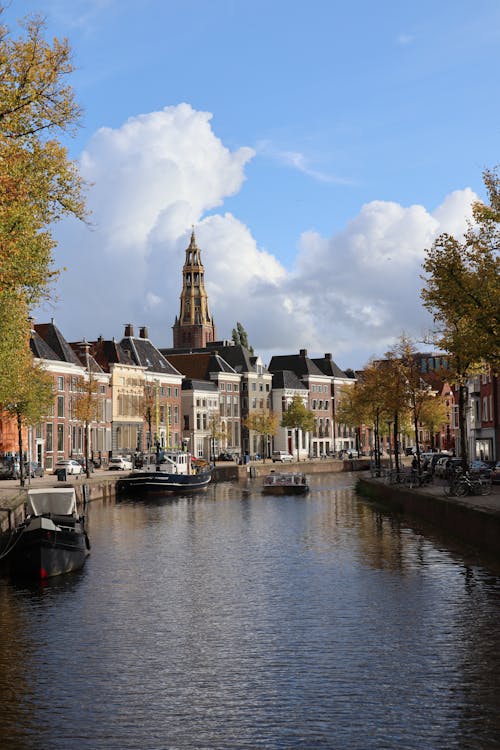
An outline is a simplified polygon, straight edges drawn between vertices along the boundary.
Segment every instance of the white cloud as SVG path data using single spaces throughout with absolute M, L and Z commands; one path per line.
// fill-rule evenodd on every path
M 417 337 L 430 323 L 420 304 L 421 266 L 425 250 L 440 232 L 462 233 L 474 194 L 468 189 L 452 193 L 432 212 L 419 205 L 405 207 L 395 203 L 373 201 L 365 205 L 342 231 L 329 238 L 310 231 L 301 235 L 294 271 L 289 273 L 271 252 L 258 247 L 250 229 L 230 213 L 218 212 L 227 197 L 239 192 L 245 178 L 244 168 L 255 152 L 245 147 L 231 153 L 212 132 L 209 113 L 194 111 L 187 103 L 130 119 L 119 129 L 102 128 L 93 136 L 82 158 L 82 173 L 93 184 L 89 202 L 95 216 L 93 229 L 68 221 L 59 227 L 56 263 L 69 269 L 63 273 L 57 289 L 59 300 L 50 314 L 68 339 L 122 336 L 124 323 L 147 326 L 152 340 L 160 347 L 172 345 L 172 326 L 179 309 L 184 253 L 193 223 L 196 227 L 196 238 L 201 249 L 210 306 L 220 338 L 229 338 L 237 320 L 243 324 L 255 349 L 267 362 L 273 353 L 295 352 L 306 347 L 312 355 L 331 351 L 341 367 L 360 367 L 370 356 L 383 354 L 403 330 Z M 39 321 L 50 317 L 45 310 L 35 313 Z

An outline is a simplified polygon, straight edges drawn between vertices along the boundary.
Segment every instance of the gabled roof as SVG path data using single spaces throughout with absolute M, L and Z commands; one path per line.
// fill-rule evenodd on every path
M 80 361 L 69 344 L 65 339 L 55 324 L 51 320 L 51 323 L 35 324 L 34 329 L 56 355 L 58 360 L 81 366 Z
M 95 359 L 103 369 L 104 371 L 109 372 L 112 365 L 117 364 L 122 364 L 134 367 L 135 363 L 130 356 L 129 352 L 123 349 L 117 341 L 113 340 L 106 340 L 100 338 L 96 341 L 91 343 L 91 351 Z
M 307 391 L 307 388 L 294 372 L 287 370 L 284 370 L 273 373 L 272 384 L 272 389 L 285 389 L 302 390 Z
M 331 354 L 326 354 L 321 358 L 313 358 L 312 360 L 315 364 L 321 371 L 325 375 L 336 378 L 340 378 L 347 379 L 349 376 L 343 371 L 337 365 L 332 358 Z
M 210 391 L 217 394 L 218 390 L 216 384 L 212 381 L 199 380 L 187 378 L 183 378 L 181 389 L 184 390 L 194 390 Z
M 104 372 L 102 368 L 91 353 L 91 343 L 84 341 L 82 342 L 70 342 L 70 345 L 81 363 L 84 367 L 89 369 L 93 373 L 102 373 Z
M 254 355 L 244 346 L 238 344 L 234 345 L 222 346 L 217 346 L 217 353 L 239 374 L 243 373 L 256 372 L 257 368 L 256 363 L 259 358 Z
M 307 350 L 301 350 L 299 354 L 289 355 L 283 355 L 273 356 L 268 369 L 273 373 L 284 370 L 289 370 L 293 372 L 300 378 L 307 376 L 311 377 L 318 376 L 323 376 L 324 374 L 318 367 L 313 360 L 307 356 Z
M 201 353 L 179 354 L 166 355 L 166 357 L 172 366 L 187 377 L 191 379 L 200 380 L 210 380 L 211 373 L 220 373 L 225 372 L 235 374 L 234 369 L 219 355 L 212 352 L 205 352 Z
M 41 359 L 56 361 L 60 361 L 60 359 L 57 355 L 48 345 L 35 330 L 32 330 L 30 336 L 30 348 L 34 357 Z
M 148 338 L 128 336 L 119 341 L 123 350 L 127 352 L 135 364 L 144 367 L 153 372 L 181 376 L 181 373 L 173 367 L 165 357 L 152 343 Z

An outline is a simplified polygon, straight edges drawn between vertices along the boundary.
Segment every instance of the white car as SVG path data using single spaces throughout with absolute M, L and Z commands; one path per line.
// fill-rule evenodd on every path
M 274 451 L 272 454 L 272 461 L 275 462 L 289 462 L 293 461 L 293 456 L 289 453 L 286 451 Z
M 123 456 L 118 456 L 109 459 L 109 470 L 119 470 L 128 471 L 132 470 L 133 466 L 131 461 L 122 457 Z
M 83 468 L 79 462 L 73 459 L 66 460 L 61 460 L 56 463 L 54 469 L 54 474 L 56 474 L 61 470 L 65 470 L 67 475 L 78 475 L 83 472 Z

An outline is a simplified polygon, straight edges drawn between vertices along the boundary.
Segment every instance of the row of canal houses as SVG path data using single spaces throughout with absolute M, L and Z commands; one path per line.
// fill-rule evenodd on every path
M 136 337 L 132 324 L 126 325 L 123 338 L 68 343 L 53 321 L 32 326 L 31 347 L 35 359 L 52 375 L 54 382 L 54 403 L 50 413 L 26 434 L 27 457 L 38 462 L 49 472 L 61 458 L 84 458 L 84 425 L 74 415 L 74 405 L 81 379 L 94 379 L 97 383 L 98 411 L 90 427 L 90 453 L 94 461 L 105 466 L 111 455 L 132 455 L 147 450 L 157 442 L 163 447 L 188 448 L 195 456 L 209 460 L 223 451 L 240 456 L 270 455 L 273 450 L 288 450 L 303 459 L 362 448 L 367 453 L 373 446 L 373 434 L 367 427 L 359 433 L 335 421 L 335 403 L 340 389 L 355 382 L 354 373 L 343 373 L 329 353 L 320 358 L 310 358 L 304 348 L 297 354 L 272 357 L 268 367 L 246 348 L 228 341 L 214 341 L 197 350 L 158 349 L 149 339 L 147 327 L 140 327 Z M 498 380 L 484 375 L 470 381 L 468 417 L 471 457 L 496 460 L 497 433 L 495 411 L 498 407 Z M 245 427 L 245 419 L 253 412 L 271 408 L 280 418 L 297 394 L 316 417 L 313 433 L 296 432 L 283 427 L 263 445 L 261 436 Z M 439 427 L 433 441 L 433 448 L 451 450 L 458 446 L 456 407 L 453 390 L 442 378 L 443 360 L 432 355 L 419 355 L 423 379 L 446 399 L 450 408 L 450 422 Z M 17 454 L 17 434 L 12 423 L 3 419 L 0 423 L 0 455 Z M 146 391 L 154 394 L 153 415 L 147 420 L 144 407 Z M 431 438 L 422 427 L 420 437 L 423 448 L 431 447 Z M 215 436 L 212 424 L 219 425 Z
M 188 449 L 194 456 L 211 460 L 222 451 L 238 456 L 270 455 L 272 450 L 286 450 L 303 459 L 359 449 L 367 454 L 373 447 L 373 432 L 370 427 L 350 428 L 336 421 L 336 406 L 341 388 L 356 383 L 354 371 L 342 372 L 330 354 L 311 359 L 306 349 L 290 355 L 273 356 L 268 366 L 244 346 L 217 338 L 204 281 L 204 269 L 193 229 L 182 269 L 182 287 L 179 312 L 173 324 L 173 348 L 159 349 L 149 340 L 147 327 L 139 327 L 137 337 L 131 324 L 126 325 L 122 339 L 68 342 L 53 321 L 32 326 L 30 344 L 35 360 L 53 375 L 55 395 L 53 409 L 26 434 L 27 457 L 50 471 L 59 459 L 85 456 L 84 425 L 76 418 L 75 407 L 82 378 L 97 381 L 98 414 L 90 429 L 90 452 L 94 461 L 105 465 L 111 454 L 131 455 L 148 450 L 156 445 Z M 467 420 L 470 457 L 498 460 L 500 441 L 500 401 L 498 377 L 484 375 L 469 381 Z M 449 408 L 449 422 L 436 428 L 432 436 L 421 426 L 418 443 L 424 448 L 453 450 L 459 446 L 456 394 L 446 381 L 446 358 L 441 355 L 420 354 L 419 365 L 423 383 L 445 400 Z M 315 417 L 314 431 L 305 434 L 282 427 L 263 445 L 261 436 L 245 427 L 245 419 L 254 412 L 271 409 L 280 420 L 294 397 L 299 396 Z M 0 417 L 0 456 L 18 453 L 17 431 L 13 422 Z M 149 401 L 149 419 L 145 415 L 146 393 Z M 386 438 L 381 447 L 391 450 Z
M 147 327 L 140 327 L 136 337 L 132 324 L 126 324 L 123 339 L 67 342 L 55 322 L 33 325 L 30 344 L 34 357 L 54 378 L 54 403 L 50 413 L 26 434 L 27 455 L 50 471 L 61 458 L 84 458 L 84 424 L 73 416 L 80 379 L 97 381 L 98 414 L 90 426 L 90 454 L 95 462 L 105 465 L 110 455 L 132 455 L 147 450 L 158 442 L 162 447 L 187 448 L 197 457 L 210 459 L 223 451 L 239 456 L 270 455 L 272 450 L 298 450 L 301 458 L 325 455 L 332 451 L 351 450 L 356 447 L 355 431 L 334 422 L 334 405 L 335 390 L 354 381 L 339 369 L 329 353 L 320 359 L 310 359 L 305 349 L 294 355 L 273 357 L 268 367 L 246 348 L 228 341 L 211 342 L 196 351 L 158 349 L 149 339 Z M 299 433 L 280 427 L 277 434 L 262 446 L 262 437 L 244 426 L 245 418 L 253 412 L 271 409 L 280 417 L 297 394 L 315 414 L 315 428 L 312 433 Z M 12 424 L 5 420 L 0 423 L 0 454 L 17 453 L 17 436 Z M 145 417 L 145 392 L 154 393 L 152 420 Z

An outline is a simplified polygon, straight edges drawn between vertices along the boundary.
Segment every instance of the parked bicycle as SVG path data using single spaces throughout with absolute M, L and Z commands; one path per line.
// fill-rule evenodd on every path
M 445 496 L 453 496 L 462 497 L 468 495 L 489 495 L 491 492 L 491 478 L 484 476 L 472 476 L 467 472 L 458 472 L 450 478 L 449 483 L 444 489 Z

